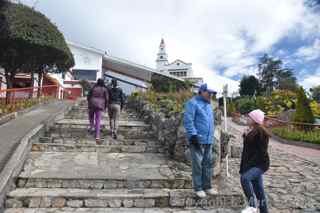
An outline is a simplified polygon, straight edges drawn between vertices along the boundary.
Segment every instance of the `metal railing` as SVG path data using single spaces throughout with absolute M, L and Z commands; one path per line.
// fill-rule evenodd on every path
M 50 85 L 48 86 L 38 87 L 20 88 L 0 90 L 0 115 L 5 114 L 29 107 L 40 102 L 44 100 L 55 98 L 58 98 L 59 90 L 58 91 L 58 86 L 54 85 Z

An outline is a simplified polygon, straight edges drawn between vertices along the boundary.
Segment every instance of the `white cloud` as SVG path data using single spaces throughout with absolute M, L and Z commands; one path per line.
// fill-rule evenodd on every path
M 319 86 L 320 84 L 320 73 L 313 75 L 309 75 L 305 77 L 305 79 L 301 82 L 300 83 L 304 88 L 308 90 L 313 87 L 315 86 Z
M 247 68 L 256 63 L 255 55 L 268 51 L 274 44 L 291 33 L 296 33 L 302 36 L 309 36 L 319 32 L 320 27 L 318 16 L 310 12 L 303 4 L 303 0 L 209 0 L 141 0 L 137 1 L 127 0 L 67 0 L 57 0 L 53 1 L 39 1 L 36 7 L 54 21 L 64 33 L 68 40 L 79 42 L 102 49 L 106 50 L 113 55 L 131 60 L 155 68 L 155 59 L 161 37 L 165 38 L 170 61 L 179 58 L 185 61 L 193 63 L 195 75 L 204 76 L 207 80 L 220 87 L 221 83 L 216 79 L 228 81 L 233 88 L 237 88 L 238 81 L 227 80 L 231 77 L 254 73 L 254 68 Z M 217 71 L 210 71 L 210 67 L 227 67 L 224 76 L 219 76 Z M 30 5 L 34 0 L 21 0 Z
M 218 96 L 221 96 L 222 92 L 222 89 L 225 84 L 228 84 L 228 92 L 230 96 L 233 92 L 237 92 L 239 88 L 239 82 L 223 76 L 217 74 L 217 72 L 206 67 L 202 66 L 196 66 L 197 70 L 199 70 L 199 76 L 203 77 L 204 78 L 204 82 L 208 84 L 210 88 L 211 88 L 218 92 Z
M 302 57 L 304 60 L 309 61 L 311 61 L 320 58 L 320 39 L 315 39 L 313 45 L 307 47 L 303 47 L 299 48 L 295 55 L 297 57 Z
M 308 90 L 313 87 L 315 86 L 319 86 L 320 84 L 320 66 L 319 66 L 314 74 L 306 74 L 301 82 L 299 82 L 304 88 Z

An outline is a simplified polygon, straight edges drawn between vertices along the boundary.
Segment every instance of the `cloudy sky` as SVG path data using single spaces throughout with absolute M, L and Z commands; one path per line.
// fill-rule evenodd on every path
M 46 0 L 20 0 L 28 5 L 36 4 L 36 8 L 50 18 L 64 34 L 67 40 L 104 50 L 111 55 L 127 59 L 151 67 L 155 67 L 155 60 L 161 38 L 165 39 L 169 60 L 173 61 L 178 58 L 188 62 L 192 62 L 195 75 L 203 77 L 214 89 L 221 90 L 223 84 L 227 82 L 233 91 L 238 89 L 238 81 L 244 75 L 255 74 L 257 69 L 257 59 L 266 52 L 283 60 L 287 67 L 293 68 L 300 84 L 307 88 L 320 84 L 320 11 L 310 7 L 302 0 L 162 0 Z

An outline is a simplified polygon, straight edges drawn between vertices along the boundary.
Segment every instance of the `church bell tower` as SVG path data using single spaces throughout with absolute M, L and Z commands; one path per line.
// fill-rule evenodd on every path
M 164 39 L 162 38 L 160 43 L 159 50 L 158 55 L 157 53 L 157 58 L 156 62 L 157 68 L 159 71 L 164 71 L 166 70 L 165 66 L 168 65 L 168 55 L 166 53 L 166 49 Z

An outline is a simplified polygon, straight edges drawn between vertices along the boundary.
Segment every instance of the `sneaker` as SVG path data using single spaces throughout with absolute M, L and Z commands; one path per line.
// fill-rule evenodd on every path
M 90 134 L 94 133 L 94 129 L 92 128 L 88 128 L 88 133 Z
M 96 143 L 97 145 L 101 145 L 101 140 L 98 138 L 96 138 Z
M 251 207 L 249 206 L 247 207 L 240 212 L 243 213 L 257 213 L 257 211 L 258 213 L 257 208 Z
M 205 191 L 207 193 L 205 194 L 212 195 L 217 195 L 218 193 L 219 192 L 215 189 L 211 188 L 212 189 L 209 189 Z
M 195 193 L 197 197 L 201 198 L 205 198 L 206 197 L 206 193 L 203 191 L 196 191 Z
M 117 139 L 117 134 L 115 132 L 113 135 L 114 140 L 115 139 Z

